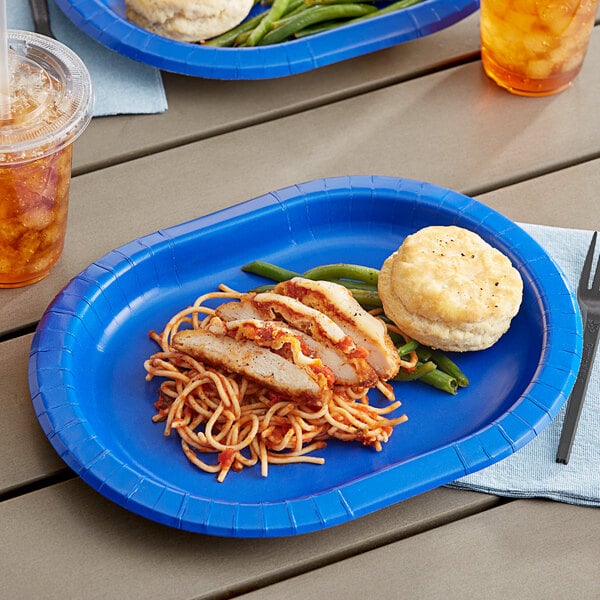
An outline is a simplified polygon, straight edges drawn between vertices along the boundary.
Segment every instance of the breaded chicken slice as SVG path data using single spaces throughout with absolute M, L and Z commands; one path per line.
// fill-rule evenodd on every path
M 383 321 L 368 313 L 354 298 L 349 290 L 338 284 L 325 281 L 314 281 L 299 277 L 279 283 L 275 286 L 274 291 L 299 300 L 304 304 L 325 314 L 335 322 L 345 334 L 349 336 L 358 345 L 365 348 L 368 352 L 367 361 L 377 373 L 381 379 L 387 380 L 395 376 L 399 370 L 400 358 Z
M 322 386 L 332 387 L 336 382 L 335 376 L 329 366 L 325 365 L 320 357 L 313 353 L 303 338 L 303 334 L 286 327 L 279 322 L 254 319 L 248 319 L 233 321 L 225 321 L 214 315 L 202 324 L 210 332 L 222 335 L 226 335 L 238 341 L 251 341 L 262 347 L 267 348 L 298 366 L 309 370 L 321 382 Z
M 326 381 L 308 367 L 298 365 L 282 356 L 249 340 L 237 340 L 231 337 L 203 329 L 179 331 L 173 338 L 172 345 L 175 350 L 186 353 L 208 364 L 228 372 L 242 375 L 250 380 L 289 397 L 321 402 L 328 397 L 329 389 Z
M 263 315 L 254 304 L 242 300 L 224 303 L 216 309 L 215 314 L 225 322 L 224 326 L 230 331 L 237 331 L 256 340 L 258 338 L 267 339 L 271 336 L 275 336 L 274 331 L 289 333 L 296 337 L 310 355 L 319 357 L 323 365 L 331 369 L 336 385 L 372 387 L 377 383 L 377 379 L 373 371 L 364 360 L 354 360 L 350 358 L 339 348 L 322 340 L 317 340 L 304 332 L 278 321 L 262 321 Z

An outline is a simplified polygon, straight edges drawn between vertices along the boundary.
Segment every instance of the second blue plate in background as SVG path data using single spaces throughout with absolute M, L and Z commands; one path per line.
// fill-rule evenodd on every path
M 434 33 L 459 21 L 478 9 L 480 3 L 475 0 L 427 0 L 411 7 L 304 38 L 274 45 L 249 48 L 217 48 L 204 45 L 178 42 L 156 35 L 137 26 L 125 18 L 125 0 L 56 0 L 59 7 L 75 25 L 102 44 L 133 59 L 171 72 L 214 79 L 264 79 L 288 76 L 385 48 Z M 379 2 L 383 6 L 389 2 Z

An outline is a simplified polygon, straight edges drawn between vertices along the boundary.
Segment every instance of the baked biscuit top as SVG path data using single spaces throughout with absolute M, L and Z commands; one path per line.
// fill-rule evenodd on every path
M 378 290 L 385 314 L 407 338 L 415 340 L 425 345 L 443 350 L 461 352 L 485 349 L 493 345 L 508 330 L 512 319 L 518 312 L 522 298 L 523 288 L 521 277 L 508 258 L 481 238 L 477 234 L 457 226 L 431 226 L 422 229 L 406 238 L 398 250 L 384 261 L 379 275 Z
M 429 319 L 440 320 L 449 324 L 473 323 L 501 316 L 514 316 L 518 310 L 522 296 L 522 279 L 507 257 L 476 234 L 463 228 L 454 226 L 430 226 L 408 236 L 397 252 L 392 265 L 392 284 L 394 293 L 408 311 Z

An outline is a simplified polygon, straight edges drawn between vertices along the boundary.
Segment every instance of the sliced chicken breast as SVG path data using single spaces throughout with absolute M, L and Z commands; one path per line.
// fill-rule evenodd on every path
M 208 364 L 226 371 L 240 374 L 259 384 L 293 398 L 320 400 L 327 396 L 327 388 L 318 382 L 310 371 L 279 355 L 249 340 L 238 340 L 203 329 L 197 330 L 181 330 L 173 337 L 172 346 L 178 351 L 184 352 Z
M 366 348 L 368 352 L 366 359 L 383 380 L 388 380 L 397 374 L 400 364 L 400 358 L 383 322 L 363 309 L 346 288 L 336 283 L 321 281 L 314 281 L 298 277 L 287 281 L 279 283 L 274 287 L 274 292 L 289 297 L 294 298 L 306 305 L 325 314 L 348 336 L 353 339 L 356 345 Z
M 246 319 L 264 319 L 266 313 L 242 296 L 241 301 L 231 301 L 220 304 L 216 309 L 214 314 L 225 321 L 230 321 Z
M 286 336 L 291 335 L 301 343 L 304 359 L 296 358 L 296 363 L 302 360 L 308 363 L 311 357 L 317 357 L 321 364 L 330 369 L 337 385 L 370 387 L 376 385 L 378 377 L 374 370 L 364 359 L 351 359 L 337 348 L 316 340 L 303 332 L 277 321 L 262 321 L 258 319 L 235 319 L 238 314 L 244 317 L 247 313 L 241 302 L 232 302 L 222 311 L 217 311 L 221 317 L 227 316 L 232 320 L 222 322 L 221 327 L 230 332 L 234 332 L 263 345 L 275 348 L 271 340 L 278 340 L 278 345 L 287 340 L 290 346 L 294 346 Z
M 345 336 L 336 329 L 336 339 L 338 343 L 331 342 L 330 336 L 324 336 L 319 339 L 313 338 L 310 334 L 290 326 L 286 327 L 282 321 L 264 321 L 265 323 L 276 322 L 280 328 L 300 338 L 313 354 L 319 357 L 324 365 L 332 371 L 337 385 L 370 387 L 375 385 L 380 377 L 364 358 L 367 353 L 360 350 L 352 350 L 356 344 L 348 344 Z M 239 302 L 230 302 L 222 304 L 216 309 L 215 314 L 222 319 L 227 322 L 226 327 L 235 327 L 234 323 L 246 320 L 256 323 L 262 318 L 272 318 L 277 317 L 276 311 L 265 310 L 263 304 L 253 302 L 247 299 L 243 299 Z M 317 311 L 311 310 L 307 312 L 305 306 L 302 310 L 303 320 L 306 315 L 312 316 Z M 289 303 L 294 307 L 298 307 L 298 302 Z M 344 340 L 340 348 L 339 339 Z
M 249 295 L 248 300 L 258 308 L 264 315 L 274 319 L 282 320 L 308 334 L 315 339 L 331 343 L 348 355 L 355 355 L 361 352 L 352 339 L 330 318 L 322 312 L 306 305 L 296 299 L 278 293 L 264 292 L 253 296 Z M 362 351 L 365 357 L 367 352 Z
M 286 327 L 275 321 L 266 321 L 259 319 L 243 319 L 224 321 L 215 315 L 207 325 L 207 329 L 218 332 L 223 331 L 227 335 L 236 339 L 243 339 L 252 341 L 263 347 L 269 348 L 292 360 L 295 364 L 303 366 L 322 366 L 322 361 L 305 343 L 301 333 Z

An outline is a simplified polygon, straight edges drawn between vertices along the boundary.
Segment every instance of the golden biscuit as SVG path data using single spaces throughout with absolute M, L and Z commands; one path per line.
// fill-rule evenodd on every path
M 197 42 L 209 39 L 227 31 L 236 26 L 245 19 L 254 4 L 253 0 L 125 0 L 127 18 L 141 27 L 164 37 L 185 42 Z
M 494 344 L 508 329 L 521 304 L 523 288 L 522 279 L 507 257 L 476 234 L 463 228 L 454 226 L 430 226 L 408 236 L 398 250 L 386 259 L 381 270 L 378 288 L 386 315 L 408 336 L 426 345 L 448 351 L 467 351 L 487 348 Z

